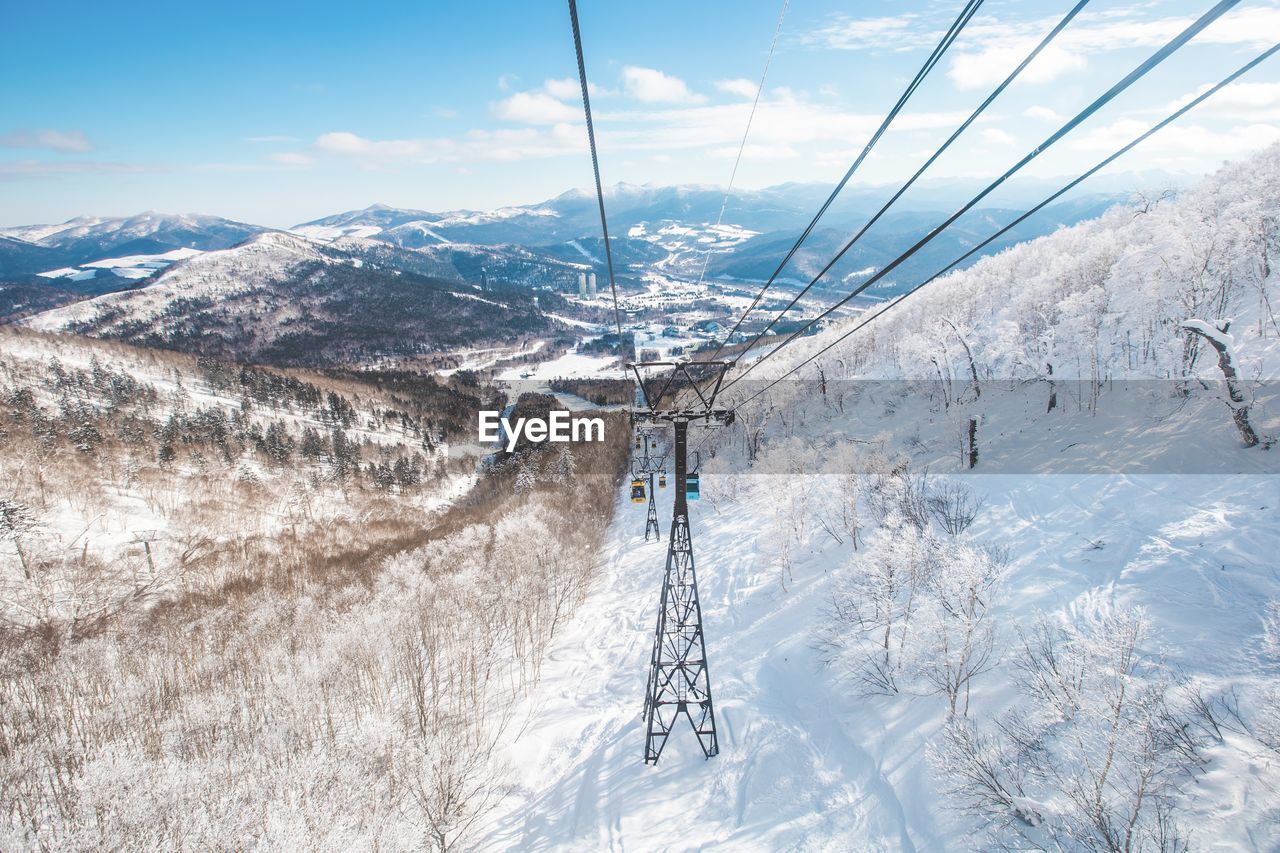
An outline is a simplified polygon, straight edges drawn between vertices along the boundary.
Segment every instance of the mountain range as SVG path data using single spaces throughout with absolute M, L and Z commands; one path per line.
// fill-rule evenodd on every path
M 541 203 L 484 211 L 458 210 L 439 212 L 374 205 L 278 229 L 208 215 L 145 213 L 122 218 L 79 217 L 60 224 L 0 228 L 0 319 L 51 313 L 34 321 L 46 328 L 56 327 L 195 351 L 293 364 L 308 345 L 336 359 L 349 351 L 376 352 L 399 335 L 434 331 L 424 346 L 440 344 L 431 317 L 446 308 L 457 317 L 483 324 L 494 340 L 510 341 L 557 326 L 541 313 L 564 292 L 574 290 L 580 271 L 607 275 L 595 193 L 574 189 Z M 711 280 L 761 281 L 769 277 L 828 193 L 826 186 L 799 183 L 733 193 L 726 201 L 723 189 L 706 186 L 655 187 L 618 184 L 606 192 L 615 267 L 622 290 L 639 288 L 650 273 L 688 279 L 705 272 Z M 974 182 L 940 181 L 920 185 L 898 202 L 826 276 L 821 287 L 846 287 L 887 264 L 973 194 Z M 1032 181 L 961 218 L 878 285 L 881 296 L 900 291 L 949 264 L 1040 196 L 1047 183 Z M 781 280 L 808 281 L 884 201 L 885 188 L 848 187 L 782 273 Z M 1108 193 L 1076 196 L 1046 209 L 982 253 L 988 254 L 1099 214 L 1127 196 Z M 1132 176 L 1129 185 L 1170 185 L 1168 176 Z M 497 297 L 465 298 L 467 311 L 449 293 L 474 297 L 476 288 L 502 292 Z M 457 326 L 444 337 L 458 344 L 479 339 Z M 342 305 L 366 307 L 357 319 L 338 319 Z
M 324 243 L 344 238 L 369 239 L 413 249 L 461 243 L 488 246 L 512 244 L 544 249 L 599 235 L 598 211 L 594 192 L 576 189 L 539 203 L 483 211 L 455 210 L 440 212 L 375 205 L 324 217 L 281 229 L 199 214 L 171 215 L 152 211 L 120 218 L 81 216 L 59 224 L 0 227 L 0 276 L 9 279 L 119 256 L 158 254 L 182 248 L 206 251 L 229 248 L 264 230 L 289 230 Z M 629 232 L 642 225 L 650 235 L 666 222 L 705 228 L 720 220 L 743 231 L 766 236 L 801 229 L 826 198 L 830 188 L 817 183 L 789 183 L 758 190 L 734 190 L 726 200 L 723 188 L 702 185 L 662 186 L 619 184 L 606 189 L 606 201 L 613 238 L 625 245 Z M 894 215 L 932 216 L 952 210 L 969 199 L 982 184 L 973 180 L 952 179 L 921 182 L 894 205 Z M 841 231 L 860 224 L 890 195 L 888 187 L 847 186 L 822 219 L 822 225 Z M 1029 179 L 988 199 L 991 209 L 1018 209 L 1037 202 L 1056 181 Z M 1109 191 L 1088 198 L 1118 198 L 1137 188 L 1179 186 L 1182 179 L 1162 172 L 1119 175 L 1109 182 Z

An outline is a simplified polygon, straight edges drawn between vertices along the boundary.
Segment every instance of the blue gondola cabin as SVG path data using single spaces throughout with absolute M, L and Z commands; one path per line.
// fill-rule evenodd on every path
M 642 480 L 638 479 L 633 479 L 631 483 L 631 501 L 634 503 L 644 503 L 646 500 L 645 486 Z
M 699 475 L 695 473 L 686 475 L 686 487 L 685 492 L 687 500 L 698 500 L 700 496 L 700 480 Z

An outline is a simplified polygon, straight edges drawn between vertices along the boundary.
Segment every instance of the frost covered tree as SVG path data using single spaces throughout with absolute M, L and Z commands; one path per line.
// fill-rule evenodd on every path
M 868 693 L 896 694 L 904 687 L 899 683 L 915 672 L 919 650 L 912 617 L 923 604 L 923 594 L 937 570 L 940 553 L 937 538 L 896 514 L 884 520 L 865 553 L 852 560 L 843 579 L 836 585 L 830 617 L 819 639 L 830 661 Z
M 854 560 L 837 586 L 827 623 L 818 637 L 831 662 L 869 693 L 937 694 L 947 699 L 948 715 L 967 714 L 969 691 L 974 678 L 990 669 L 994 661 L 995 624 L 993 620 L 1008 562 L 1002 553 L 967 542 L 941 538 L 928 528 L 922 529 L 898 516 L 890 516 L 871 539 L 865 552 Z
M 951 799 L 985 824 L 995 846 L 1014 849 L 1113 851 L 1182 851 L 1189 845 L 1186 831 L 1175 818 L 1181 784 L 1201 765 L 1201 749 L 1186 711 L 1179 706 L 1175 677 L 1143 648 L 1151 639 L 1151 623 L 1141 608 L 1125 608 L 1094 602 L 1065 624 L 1041 619 L 1024 638 L 1015 665 L 1021 702 L 1017 709 L 993 727 L 980 727 L 967 720 L 953 720 L 931 757 Z
M 528 493 L 535 489 L 538 481 L 536 469 L 533 463 L 523 458 L 517 463 L 517 470 L 514 482 L 514 491 L 518 494 L 523 494 Z
M 1227 392 L 1227 405 L 1231 409 L 1233 421 L 1246 448 L 1255 446 L 1260 442 L 1249 419 L 1250 405 L 1240 385 L 1240 379 L 1235 352 L 1234 336 L 1228 333 L 1232 320 L 1226 319 L 1214 324 L 1196 319 L 1189 319 L 1182 322 L 1182 329 L 1206 340 L 1217 353 L 1219 368 L 1223 375 Z
M 34 514 L 25 504 L 8 498 L 0 498 L 0 538 L 8 541 L 13 545 L 26 579 L 31 580 L 31 569 L 22 547 L 22 538 L 36 529 L 37 525 Z
M 569 483 L 573 481 L 576 469 L 576 462 L 571 447 L 567 444 L 562 444 L 559 448 L 555 457 L 548 466 L 548 473 L 552 480 L 561 483 Z
M 928 580 L 917 631 L 924 645 L 918 664 L 921 678 L 948 701 L 948 717 L 968 713 L 971 684 L 974 678 L 990 669 L 995 659 L 995 629 L 993 613 L 1008 564 L 1007 556 L 992 549 L 978 548 L 966 543 L 949 543 L 940 561 L 940 568 Z

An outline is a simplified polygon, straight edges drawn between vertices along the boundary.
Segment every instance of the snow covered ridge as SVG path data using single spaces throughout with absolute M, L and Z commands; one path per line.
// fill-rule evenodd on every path
M 287 278 L 303 264 L 332 262 L 321 247 L 302 238 L 278 232 L 266 232 L 235 248 L 192 256 L 186 264 L 161 276 L 148 288 L 109 294 L 41 314 L 26 322 L 34 329 L 57 331 L 99 322 L 101 318 L 110 317 L 107 328 L 133 323 L 154 322 L 164 317 L 175 300 L 197 296 L 207 299 L 223 299 L 233 294 L 245 293 L 269 281 Z
M 349 364 L 447 351 L 481 342 L 510 345 L 558 328 L 539 305 L 555 306 L 555 295 L 538 296 L 514 288 L 477 294 L 473 286 L 434 276 L 445 264 L 419 253 L 345 238 L 337 245 L 320 243 L 290 232 L 263 232 L 230 249 L 206 252 L 164 271 L 145 287 L 112 293 L 37 314 L 23 322 L 39 330 L 63 330 L 242 361 L 299 364 Z
M 556 218 L 561 215 L 555 210 L 545 207 L 504 207 L 489 211 L 454 211 L 438 215 L 414 210 L 401 210 L 383 205 L 374 205 L 363 210 L 352 211 L 294 226 L 291 231 L 315 240 L 330 241 L 343 237 L 375 238 L 381 235 L 394 238 L 409 232 L 416 232 L 441 243 L 453 242 L 449 238 L 436 233 L 435 229 L 496 224 L 527 217 L 535 220 Z
M 184 235 L 189 238 L 204 234 L 206 239 L 213 234 L 227 234 L 223 239 L 238 242 L 246 236 L 264 229 L 214 216 L 194 214 L 172 215 L 148 211 L 135 216 L 116 218 L 80 217 L 58 224 L 0 228 L 0 235 L 51 246 L 66 245 L 87 239 L 120 241 L 160 236 Z

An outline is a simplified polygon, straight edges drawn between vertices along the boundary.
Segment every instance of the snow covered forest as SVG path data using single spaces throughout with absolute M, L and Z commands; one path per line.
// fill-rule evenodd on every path
M 451 849 L 498 789 L 492 746 L 511 724 L 507 708 L 536 678 L 548 641 L 587 590 L 617 481 L 618 447 L 527 454 L 476 479 L 476 459 L 447 452 L 456 431 L 447 414 L 475 389 L 435 384 L 415 388 L 253 368 L 114 344 L 10 330 L 0 333 L 0 430 L 5 442 L 0 518 L 0 847 L 7 849 L 178 849 L 260 845 L 335 849 L 374 844 Z
M 1280 592 L 1273 557 L 1280 533 L 1272 521 L 1279 500 L 1272 447 L 1280 418 L 1267 387 L 1280 367 L 1279 284 L 1273 260 L 1280 245 L 1280 145 L 1229 166 L 1185 194 L 1145 198 L 940 279 L 846 341 L 835 342 L 859 321 L 832 328 L 758 371 L 760 380 L 782 376 L 812 354 L 814 360 L 754 400 L 718 452 L 704 482 L 717 514 L 772 516 L 756 578 L 773 571 L 777 606 L 807 598 L 809 652 L 800 658 L 820 672 L 834 725 L 876 758 L 903 814 L 891 821 L 903 847 L 966 848 L 957 835 L 980 829 L 974 848 L 1105 850 L 1271 849 L 1280 843 L 1280 661 L 1277 644 Z M 1116 407 L 1160 450 L 1134 470 L 1112 455 Z M 1065 422 L 1089 447 L 1077 458 L 1057 435 Z M 1138 415 L 1116 384 L 1144 380 Z M 1188 456 L 1204 463 L 1201 476 L 1175 475 Z M 968 456 L 969 423 L 976 423 L 976 456 Z
M 624 419 L 610 420 L 606 444 L 521 452 L 496 466 L 454 452 L 490 392 L 465 375 L 428 383 L 395 372 L 284 371 L 28 330 L 0 331 L 0 810 L 0 848 L 619 849 L 719 846 L 741 849 L 1259 850 L 1280 847 L 1280 534 L 1274 441 L 1280 422 L 1270 384 L 1280 366 L 1276 253 L 1280 243 L 1280 147 L 1270 148 L 1182 193 L 1143 198 L 940 279 L 846 339 L 857 317 L 796 343 L 725 394 L 741 411 L 733 427 L 694 438 L 705 461 L 692 523 L 722 754 L 706 762 L 688 731 L 677 729 L 659 767 L 643 767 L 641 709 L 664 544 L 643 543 L 643 518 L 620 489 L 630 437 Z

